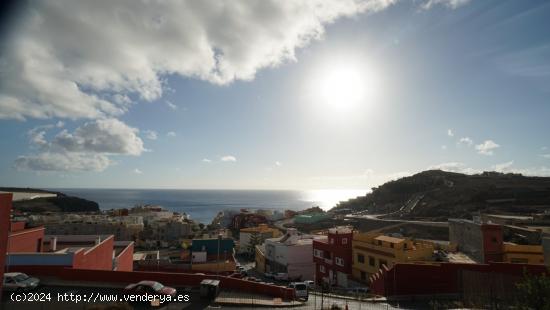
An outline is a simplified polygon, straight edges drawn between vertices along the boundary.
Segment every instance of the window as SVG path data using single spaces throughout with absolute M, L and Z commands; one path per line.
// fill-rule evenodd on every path
M 336 265 L 343 266 L 344 266 L 344 260 L 342 258 L 338 257 L 336 257 L 335 260 Z
M 319 270 L 321 273 L 325 273 L 325 267 L 322 265 L 319 266 Z
M 314 256 L 319 258 L 323 258 L 323 252 L 321 250 L 315 249 L 314 250 Z
M 392 242 L 390 245 L 391 248 L 394 248 L 394 244 Z
M 360 263 L 365 263 L 365 259 L 364 255 L 361 254 L 357 254 L 357 261 Z
M 334 238 L 330 238 L 330 244 L 334 244 Z
M 366 273 L 362 271 L 361 270 L 360 275 L 361 280 L 366 280 Z
M 375 266 L 375 258 L 371 256 L 369 256 L 369 265 L 371 266 Z
M 343 245 L 347 244 L 347 238 L 342 238 L 342 243 Z
M 382 241 L 380 240 L 378 240 L 378 245 L 381 246 L 382 245 Z

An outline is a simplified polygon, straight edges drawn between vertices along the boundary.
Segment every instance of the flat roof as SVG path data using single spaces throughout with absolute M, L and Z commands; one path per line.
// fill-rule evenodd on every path
M 405 239 L 404 239 L 393 237 L 382 235 L 379 236 L 373 239 L 383 241 L 391 243 L 400 243 L 405 241 Z

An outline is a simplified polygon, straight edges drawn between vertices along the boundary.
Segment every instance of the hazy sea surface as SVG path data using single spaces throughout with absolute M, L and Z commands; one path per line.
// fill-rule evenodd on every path
M 162 206 L 171 211 L 188 213 L 193 219 L 203 223 L 210 223 L 214 216 L 221 210 L 246 208 L 255 209 L 302 210 L 314 206 L 319 206 L 325 210 L 332 208 L 340 201 L 367 194 L 367 190 L 321 190 L 299 191 L 253 190 L 187 190 L 165 189 L 91 189 L 74 188 L 70 189 L 54 189 L 64 193 L 97 202 L 102 210 L 134 207 L 137 204 L 153 204 Z

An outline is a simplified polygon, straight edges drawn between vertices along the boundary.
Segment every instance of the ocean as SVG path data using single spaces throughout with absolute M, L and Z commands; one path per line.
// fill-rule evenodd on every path
M 265 190 L 186 190 L 164 189 L 95 189 L 69 188 L 67 189 L 54 189 L 68 195 L 75 196 L 97 202 L 102 210 L 126 208 L 130 208 L 138 204 L 151 204 L 158 205 L 175 212 L 186 212 L 193 219 L 202 223 L 209 224 L 219 211 L 230 209 L 239 209 L 244 208 L 255 209 L 302 210 L 310 207 L 317 206 L 327 210 L 335 206 L 338 202 L 366 194 L 368 190 L 317 190 L 299 191 Z

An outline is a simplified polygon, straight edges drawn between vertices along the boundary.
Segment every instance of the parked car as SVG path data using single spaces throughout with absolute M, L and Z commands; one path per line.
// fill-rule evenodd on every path
M 293 288 L 295 290 L 295 294 L 296 298 L 300 298 L 306 300 L 307 302 L 308 298 L 308 289 L 307 285 L 303 282 L 293 282 L 289 284 L 289 288 Z
M 314 288 L 315 286 L 315 282 L 311 280 L 308 280 L 304 281 L 304 282 L 308 288 L 308 289 L 310 288 Z
M 264 273 L 264 277 L 268 278 L 269 279 L 274 279 L 275 275 L 275 274 L 269 272 L 265 272 L 267 273 Z
M 369 292 L 369 288 L 367 287 L 352 287 L 354 288 L 350 288 L 349 291 L 355 294 L 365 294 Z
M 40 281 L 38 278 L 31 277 L 24 273 L 16 272 L 9 273 L 5 273 L 3 277 L 3 289 L 7 291 L 21 291 L 30 290 L 35 288 L 39 285 Z
M 127 293 L 137 294 L 166 295 L 170 295 L 171 297 L 175 297 L 177 292 L 175 288 L 169 287 L 155 281 L 148 281 L 146 280 L 126 286 L 125 291 Z
M 288 274 L 286 273 L 276 273 L 274 276 L 274 278 L 275 280 L 286 281 L 288 280 Z

